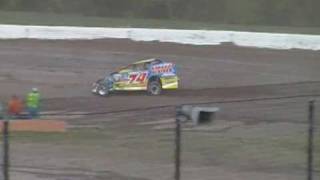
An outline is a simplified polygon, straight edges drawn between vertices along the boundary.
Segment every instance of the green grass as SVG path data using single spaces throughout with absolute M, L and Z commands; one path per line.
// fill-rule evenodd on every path
M 19 132 L 11 133 L 10 138 L 11 145 L 13 148 L 17 145 L 22 144 L 28 144 L 39 145 L 47 147 L 54 146 L 58 146 L 69 154 L 70 149 L 78 149 L 77 153 L 88 152 L 95 154 L 101 152 L 113 154 L 114 157 L 135 159 L 143 161 L 155 161 L 159 162 L 164 161 L 171 161 L 173 154 L 173 143 L 174 139 L 173 132 L 171 133 L 161 132 L 161 134 L 150 132 L 123 131 L 118 129 L 107 128 L 102 130 L 94 129 L 84 129 L 70 130 L 65 133 L 43 133 Z M 0 134 L 0 144 L 2 140 L 2 136 Z M 164 137 L 166 141 L 162 141 Z M 131 157 L 127 157 L 129 153 Z
M 187 164 L 212 165 L 219 163 L 251 168 L 255 164 L 260 167 L 269 169 L 280 168 L 306 169 L 306 135 L 285 136 L 277 137 L 270 136 L 258 138 L 228 137 L 216 134 L 210 135 L 184 132 L 183 141 L 183 159 Z M 136 130 L 124 132 L 118 130 L 108 129 L 101 130 L 89 129 L 81 129 L 77 130 L 72 130 L 65 133 L 11 133 L 11 143 L 16 144 L 27 143 L 54 145 L 58 145 L 62 147 L 70 146 L 90 152 L 95 152 L 98 148 L 122 157 L 130 151 L 131 158 L 136 158 L 140 160 L 157 161 L 160 159 L 170 161 L 173 155 L 174 143 L 174 136 L 173 132 L 155 132 L 149 131 L 137 132 Z M 320 144 L 315 143 L 315 169 L 319 170 L 320 166 L 319 162 Z M 320 142 L 317 136 L 315 142 Z
M 166 20 L 134 18 L 117 18 L 95 17 L 91 17 L 72 14 L 53 14 L 47 13 L 25 12 L 18 12 L 0 11 L 0 24 L 10 24 L 33 25 L 72 26 L 100 27 L 123 27 L 146 28 L 158 28 L 181 29 L 195 29 L 218 30 L 229 30 L 242 31 L 265 32 L 294 33 L 313 34 L 320 34 L 320 28 L 298 27 L 286 27 L 264 26 L 231 25 L 217 24 L 205 22 L 184 21 L 180 20 Z
M 256 138 L 256 137 L 249 138 L 239 137 L 227 137 L 223 135 L 206 135 L 194 133 L 190 133 L 184 132 L 184 140 L 185 138 L 183 149 L 184 149 L 185 159 L 189 159 L 191 161 L 203 161 L 210 165 L 214 165 L 216 163 L 222 163 L 244 168 L 252 168 L 253 165 L 268 169 L 282 168 L 305 169 L 306 167 L 306 146 L 307 144 L 305 135 L 283 136 L 277 137 L 269 136 Z M 320 171 L 320 159 L 318 155 L 320 152 L 320 143 L 315 143 L 315 169 Z M 320 138 L 316 138 L 315 142 L 319 142 Z M 198 152 L 195 157 L 194 152 Z
M 103 141 L 114 138 L 114 137 L 111 133 L 99 131 L 100 130 L 83 129 L 85 130 L 75 130 L 69 131 L 65 133 L 45 133 L 23 132 L 14 132 L 10 134 L 11 140 L 13 142 L 27 143 L 31 142 L 36 143 L 45 143 L 52 144 L 50 143 L 67 144 L 76 144 L 85 145 L 98 144 Z

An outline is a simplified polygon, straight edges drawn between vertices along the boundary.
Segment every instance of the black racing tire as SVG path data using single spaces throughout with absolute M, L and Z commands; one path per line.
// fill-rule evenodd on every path
M 104 87 L 106 86 L 100 85 L 99 86 L 97 89 L 97 93 L 100 97 L 101 96 L 105 97 L 109 95 L 109 91 L 108 88 Z
M 162 92 L 162 86 L 159 80 L 155 80 L 148 83 L 148 88 L 147 90 L 150 95 L 160 95 Z

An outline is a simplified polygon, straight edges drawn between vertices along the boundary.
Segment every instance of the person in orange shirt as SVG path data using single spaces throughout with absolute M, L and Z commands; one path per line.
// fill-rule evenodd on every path
M 8 114 L 11 116 L 15 117 L 19 117 L 21 115 L 23 108 L 23 104 L 21 100 L 15 95 L 9 100 L 8 105 Z

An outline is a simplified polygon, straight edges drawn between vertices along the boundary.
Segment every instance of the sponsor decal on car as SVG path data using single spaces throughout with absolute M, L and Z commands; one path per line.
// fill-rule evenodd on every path
M 152 67 L 152 72 L 158 74 L 172 72 L 173 70 L 173 64 L 171 63 L 166 63 L 164 64 L 156 65 Z

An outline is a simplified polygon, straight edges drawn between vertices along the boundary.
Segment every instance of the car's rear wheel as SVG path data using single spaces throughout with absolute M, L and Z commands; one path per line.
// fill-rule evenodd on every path
M 156 80 L 151 82 L 148 84 L 148 93 L 152 95 L 160 95 L 162 91 L 162 87 L 160 81 Z

